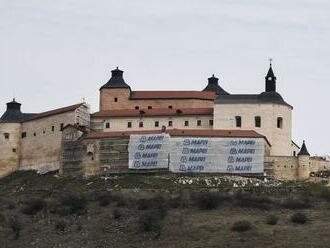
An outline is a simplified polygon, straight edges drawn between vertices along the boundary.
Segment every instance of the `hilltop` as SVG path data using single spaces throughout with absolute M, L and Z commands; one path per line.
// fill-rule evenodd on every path
M 10 176 L 0 180 L 0 233 L 1 247 L 178 247 L 250 247 L 328 247 L 329 242 L 330 192 L 322 183 L 300 183 L 272 181 L 264 182 L 262 180 L 236 177 L 192 175 L 180 176 L 166 173 L 149 175 L 143 174 L 118 175 L 105 178 L 62 178 L 53 173 L 39 175 L 34 172 L 17 172 Z

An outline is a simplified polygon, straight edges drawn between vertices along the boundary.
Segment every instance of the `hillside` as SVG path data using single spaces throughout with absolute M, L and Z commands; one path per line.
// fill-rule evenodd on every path
M 0 181 L 0 235 L 1 247 L 160 247 L 329 247 L 330 237 L 330 191 L 320 184 L 300 183 L 263 182 L 259 180 L 234 177 L 206 176 L 176 176 L 172 174 L 137 175 L 119 175 L 106 178 L 61 178 L 54 174 L 38 175 L 33 172 L 18 172 Z

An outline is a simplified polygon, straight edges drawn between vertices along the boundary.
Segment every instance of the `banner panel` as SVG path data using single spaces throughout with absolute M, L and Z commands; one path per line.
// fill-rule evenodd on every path
M 170 153 L 170 171 L 175 172 L 194 172 L 217 173 L 262 173 L 264 168 L 264 140 L 259 138 L 198 138 L 189 137 L 185 138 L 171 138 Z
M 128 150 L 129 154 L 129 169 L 155 169 L 168 168 L 168 161 L 170 142 L 170 136 L 167 134 L 156 134 L 154 135 L 131 135 L 130 138 Z

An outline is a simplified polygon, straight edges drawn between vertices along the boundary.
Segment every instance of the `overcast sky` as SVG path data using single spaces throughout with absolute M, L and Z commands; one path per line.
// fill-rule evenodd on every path
M 330 134 L 329 129 L 330 115 L 328 107 L 330 88 L 330 0 L 138 0 L 27 0 L 0 0 L 0 112 L 5 112 L 5 104 L 14 96 L 22 105 L 23 112 L 39 112 L 80 102 L 84 98 L 91 104 L 93 112 L 98 109 L 98 88 L 110 78 L 110 70 L 117 66 L 124 71 L 125 80 L 135 90 L 199 90 L 206 86 L 207 79 L 213 73 L 220 78 L 221 86 L 231 93 L 259 93 L 264 90 L 264 77 L 268 69 L 268 59 L 273 57 L 273 67 L 278 80 L 278 90 L 289 104 L 294 105 L 293 120 L 293 138 L 299 145 L 305 138 L 311 154 L 321 154 L 330 153 Z

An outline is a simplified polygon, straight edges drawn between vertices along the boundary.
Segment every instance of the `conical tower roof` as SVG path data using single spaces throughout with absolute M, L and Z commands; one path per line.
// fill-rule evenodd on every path
M 298 156 L 303 155 L 311 156 L 310 155 L 308 151 L 304 140 L 303 143 L 303 144 L 299 153 L 298 152 Z
M 13 99 L 12 101 L 7 103 L 7 108 L 6 112 L 2 115 L 0 119 L 0 123 L 18 123 L 22 121 L 23 115 L 21 111 L 21 104 L 15 101 L 17 100 Z
M 116 69 L 111 71 L 112 75 L 108 82 L 100 88 L 100 90 L 106 88 L 126 88 L 130 89 L 130 87 L 125 81 L 123 78 L 123 71 L 118 69 L 118 66 Z
M 212 77 L 208 78 L 208 85 L 202 90 L 205 91 L 212 91 L 216 93 L 218 95 L 229 95 L 229 93 L 224 90 L 219 84 L 219 80 L 218 78 L 214 76 L 214 74 L 213 73 Z

